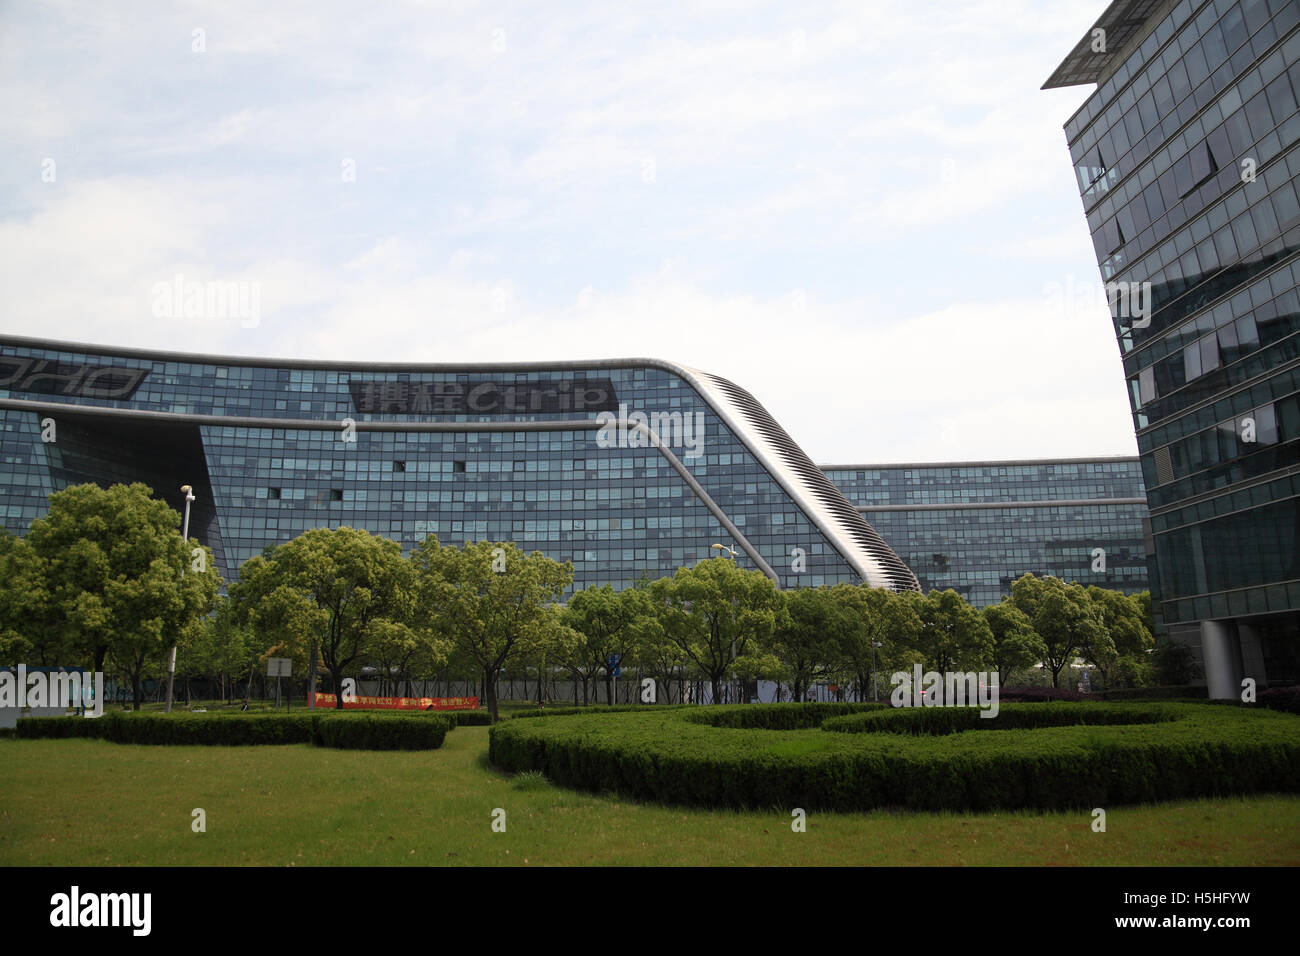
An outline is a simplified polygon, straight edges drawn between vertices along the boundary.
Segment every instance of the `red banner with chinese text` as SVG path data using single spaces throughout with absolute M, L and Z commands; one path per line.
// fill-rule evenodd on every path
M 479 705 L 479 697 L 419 698 L 404 698 L 357 696 L 352 700 L 344 700 L 343 709 L 393 709 L 416 710 L 470 710 L 477 709 Z M 329 708 L 335 707 L 336 699 L 334 694 L 316 693 L 315 701 L 316 707 Z

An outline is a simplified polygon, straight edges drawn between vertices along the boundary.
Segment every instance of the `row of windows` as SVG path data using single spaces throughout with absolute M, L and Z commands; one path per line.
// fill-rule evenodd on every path
M 1114 76 L 1102 84 L 1081 110 L 1095 110 L 1084 129 L 1073 118 L 1065 127 L 1073 158 L 1085 171 L 1079 177 L 1086 205 L 1114 184 L 1105 163 L 1095 163 L 1089 172 L 1087 160 L 1099 150 L 1110 159 L 1110 167 L 1122 166 L 1121 179 L 1189 119 L 1188 98 L 1204 106 L 1204 86 L 1220 89 L 1279 37 L 1296 24 L 1290 0 L 1245 0 L 1241 3 L 1219 0 L 1218 5 L 1208 4 L 1198 12 L 1195 23 L 1188 23 L 1191 10 L 1183 3 L 1147 37 L 1139 50 L 1118 67 Z M 1154 56 L 1156 46 L 1164 47 L 1159 57 Z M 1105 114 L 1094 122 L 1102 108 Z
M 1136 405 L 1151 417 L 1139 425 L 1146 428 L 1148 421 L 1169 417 L 1204 394 L 1202 389 L 1194 390 L 1186 403 L 1169 401 L 1155 406 L 1156 399 L 1169 396 L 1200 378 L 1211 374 L 1300 331 L 1300 294 L 1292 287 L 1276 299 L 1257 306 L 1252 305 L 1253 295 L 1246 293 L 1232 298 L 1244 300 L 1240 317 L 1233 317 L 1236 310 L 1226 301 L 1214 310 L 1204 313 L 1198 322 L 1189 324 L 1170 334 L 1170 345 L 1184 341 L 1204 325 L 1211 327 L 1209 333 L 1186 344 L 1174 355 L 1144 369 L 1130 383 Z M 1296 265 L 1278 275 L 1278 283 L 1286 283 L 1292 270 L 1300 271 L 1300 260 Z M 1267 293 L 1270 284 L 1266 281 L 1253 287 Z M 1212 325 L 1222 316 L 1224 320 L 1221 326 Z
M 1162 206 L 1169 208 L 1214 172 L 1203 153 L 1192 161 L 1192 140 L 1176 134 L 1185 126 L 1193 126 L 1192 138 L 1200 134 L 1280 76 L 1276 69 L 1266 76 L 1247 69 L 1280 37 L 1296 24 L 1295 10 L 1279 9 L 1277 20 L 1258 23 L 1249 44 L 1244 30 L 1233 37 L 1232 58 L 1216 27 L 1199 40 L 1188 30 L 1162 56 L 1149 92 L 1125 91 L 1111 109 L 1128 111 L 1107 125 L 1095 127 L 1071 150 L 1084 156 L 1079 170 L 1081 183 L 1088 177 L 1092 178 L 1083 192 L 1085 208 L 1093 206 L 1155 154 L 1154 176 L 1170 173 L 1181 158 L 1189 160 L 1181 178 L 1170 175 Z M 1131 187 L 1097 206 L 1100 214 L 1089 219 L 1094 226 L 1134 197 Z M 1211 111 L 1196 128 L 1193 119 L 1214 101 L 1216 94 L 1223 94 L 1217 116 Z M 1224 149 L 1217 149 L 1217 165 L 1226 165 L 1234 157 Z M 1229 11 L 1225 19 L 1236 17 L 1242 27 L 1240 11 Z M 1199 163 L 1200 176 L 1192 177 L 1192 162 Z M 1094 146 L 1083 145 L 1095 135 L 1100 139 Z M 1265 6 L 1254 0 L 1256 10 Z M 1151 216 L 1154 222 L 1164 210 Z M 1259 136 L 1273 128 L 1273 122 Z
M 1300 136 L 1300 120 L 1296 119 L 1294 83 L 1300 86 L 1300 63 L 1291 67 L 1297 76 L 1289 79 L 1286 73 L 1271 78 L 1269 87 L 1242 105 L 1239 89 L 1229 89 L 1163 151 L 1090 215 L 1089 221 L 1104 277 L 1108 279 L 1127 268 L 1163 288 L 1165 298 L 1178 296 L 1181 277 L 1196 273 L 1178 261 L 1188 249 L 1176 249 L 1165 237 L 1195 217 L 1226 193 L 1230 195 L 1243 181 L 1252 186 L 1238 159 L 1247 157 L 1257 183 L 1273 175 L 1271 161 Z M 1280 71 L 1300 58 L 1300 31 L 1279 53 L 1268 58 L 1259 70 Z M 1206 175 L 1197 180 L 1184 179 L 1185 193 L 1180 192 L 1176 170 L 1186 158 L 1189 178 L 1193 155 L 1202 156 L 1195 163 L 1207 163 Z M 1213 248 L 1200 246 L 1202 260 L 1227 263 L 1228 259 Z M 1281 101 L 1270 107 L 1269 91 L 1276 92 Z M 1124 252 L 1116 251 L 1135 239 L 1136 243 Z M 1229 208 L 1229 217 L 1236 217 L 1241 209 Z M 1214 155 L 1213 170 L 1208 169 L 1210 153 Z M 1195 237 L 1194 242 L 1202 244 L 1207 235 Z M 1264 72 L 1251 73 L 1263 82 Z M 1276 83 L 1280 80 L 1286 84 L 1285 93 Z M 1273 121 L 1274 107 L 1281 120 Z M 1158 309 L 1165 303 L 1157 300 L 1153 306 Z M 1212 231 L 1221 225 L 1210 223 Z

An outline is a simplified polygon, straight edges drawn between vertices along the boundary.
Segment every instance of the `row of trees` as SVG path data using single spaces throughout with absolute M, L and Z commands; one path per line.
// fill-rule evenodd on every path
M 24 539 L 0 536 L 0 658 L 43 664 L 87 663 L 100 670 L 108 662 L 131 682 L 138 708 L 144 679 L 158 670 L 173 642 L 179 642 L 179 673 L 210 675 L 225 696 L 271 656 L 290 656 L 313 689 L 319 672 L 337 692 L 346 678 L 376 673 L 395 683 L 442 678 L 481 680 L 488 709 L 497 716 L 497 680 L 504 673 L 536 676 L 540 694 L 545 680 L 562 673 L 581 686 L 585 701 L 593 684 L 604 680 L 606 700 L 613 700 L 611 661 L 654 678 L 663 689 L 701 679 L 719 701 L 728 681 L 775 680 L 799 700 L 819 680 L 842 684 L 862 699 L 873 695 L 878 677 L 919 664 L 928 670 L 998 670 L 1004 683 L 1013 670 L 1041 664 L 1056 683 L 1076 657 L 1094 664 L 1109 683 L 1148 681 L 1152 632 L 1149 598 L 1025 575 L 1002 603 L 978 611 L 952 590 L 910 595 L 851 585 L 778 591 L 769 579 L 722 556 L 619 592 L 607 585 L 560 599 L 572 583 L 572 567 L 506 543 L 477 542 L 448 548 L 431 535 L 407 556 L 396 542 L 354 528 L 314 529 L 245 562 L 225 599 L 207 549 L 180 541 L 175 512 L 140 485 L 100 488 L 85 484 L 51 495 L 51 508 Z

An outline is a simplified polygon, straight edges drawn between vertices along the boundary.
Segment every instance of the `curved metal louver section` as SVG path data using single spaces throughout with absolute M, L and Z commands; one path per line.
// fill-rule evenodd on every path
M 920 591 L 920 586 L 914 573 L 892 550 L 856 509 L 749 392 L 724 378 L 696 370 L 687 370 L 694 384 L 808 516 L 841 552 L 868 585 L 899 591 Z

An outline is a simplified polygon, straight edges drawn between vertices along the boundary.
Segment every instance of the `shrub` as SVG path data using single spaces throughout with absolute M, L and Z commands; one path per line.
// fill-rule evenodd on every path
M 16 736 L 23 739 L 80 738 L 103 739 L 119 743 L 154 745 L 212 745 L 229 746 L 315 743 L 325 746 L 367 749 L 427 749 L 440 746 L 452 723 L 443 715 L 408 715 L 379 717 L 369 714 L 326 712 L 292 714 L 251 712 L 222 714 L 107 713 L 99 718 L 30 718 L 19 720 Z M 383 729 L 370 726 L 383 723 Z
M 452 727 L 461 726 L 490 726 L 492 722 L 490 713 L 486 711 L 476 710 L 450 711 L 442 712 L 442 716 L 452 719 Z
M 1300 685 L 1287 687 L 1271 688 L 1258 693 L 1257 703 L 1261 706 L 1294 714 L 1300 714 Z
M 889 708 L 889 704 L 878 702 L 854 703 L 829 703 L 808 702 L 804 703 L 779 703 L 716 708 L 710 707 L 690 711 L 685 716 L 686 720 L 711 726 L 752 729 L 789 730 L 820 727 L 829 718 L 852 715 Z
M 920 810 L 1071 809 L 1183 798 L 1270 791 L 1300 792 L 1300 717 L 1263 709 L 1219 708 L 1190 703 L 1123 707 L 1124 726 L 1078 725 L 906 737 L 890 733 L 826 733 L 819 730 L 758 730 L 711 725 L 673 708 L 597 716 L 587 713 L 550 720 L 514 720 L 491 727 L 489 756 L 494 765 L 513 772 L 539 770 L 554 784 L 598 792 L 609 791 L 669 804 L 733 808 L 794 808 L 858 811 L 881 807 L 902 807 Z M 963 718 L 905 716 L 900 712 L 865 712 L 842 720 L 981 720 L 976 714 Z M 1076 714 L 1111 706 L 1033 704 L 1018 710 Z M 912 713 L 941 714 L 954 708 L 909 708 Z M 1154 722 L 1134 723 L 1134 713 L 1146 710 Z M 718 715 L 730 708 L 707 708 Z
M 1172 713 L 1164 708 L 1065 703 L 1061 705 L 1029 706 L 1021 704 L 1001 707 L 995 716 L 985 717 L 979 708 L 959 707 L 919 707 L 891 709 L 887 711 L 852 715 L 827 720 L 822 726 L 823 730 L 853 733 L 876 732 L 919 735 L 943 735 L 975 730 L 1011 730 L 1084 725 L 1097 726 L 1156 723 L 1175 719 Z
M 550 707 L 543 709 L 517 711 L 511 715 L 511 719 L 544 717 L 551 716 L 565 716 L 579 714 L 593 715 L 650 711 L 662 711 L 695 705 L 589 705 L 572 707 Z
M 1178 699 L 1189 700 L 1208 700 L 1208 688 L 1203 686 L 1179 685 L 1141 688 L 1122 688 L 1105 691 L 1098 695 L 1105 701 L 1133 701 Z
M 1004 687 L 999 689 L 999 702 L 1006 702 L 1082 701 L 1096 699 L 1093 695 L 1058 687 L 1029 685 L 1025 686 Z
M 377 716 L 365 713 L 346 713 L 315 718 L 312 723 L 312 741 L 315 745 L 344 749 L 383 750 L 418 750 L 435 749 L 441 746 L 453 723 L 444 716 L 429 714 L 390 716 Z
M 98 718 L 29 718 L 18 721 L 18 737 L 27 739 L 46 738 L 87 737 L 134 744 L 223 745 L 227 746 L 306 743 L 311 740 L 311 714 L 189 714 L 127 713 L 109 712 Z

